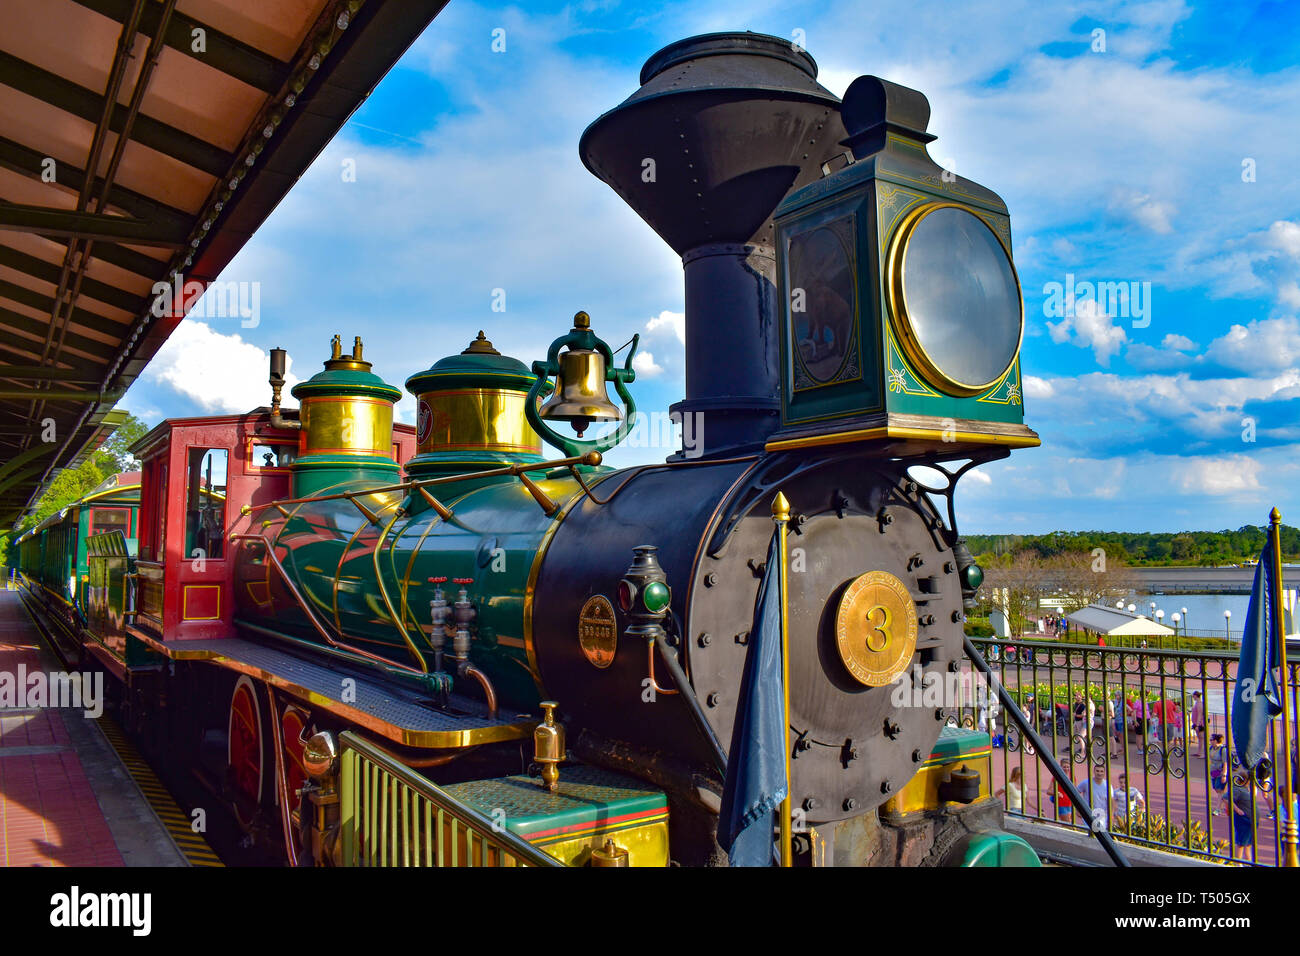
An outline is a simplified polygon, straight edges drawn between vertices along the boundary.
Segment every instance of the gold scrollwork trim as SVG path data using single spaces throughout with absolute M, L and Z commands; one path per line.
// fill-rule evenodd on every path
M 774 451 L 878 439 L 921 440 L 978 444 L 999 445 L 1015 448 L 1040 446 L 1041 440 L 1034 434 L 1004 434 L 947 430 L 936 428 L 921 428 L 890 425 L 770 441 L 765 445 L 765 450 Z

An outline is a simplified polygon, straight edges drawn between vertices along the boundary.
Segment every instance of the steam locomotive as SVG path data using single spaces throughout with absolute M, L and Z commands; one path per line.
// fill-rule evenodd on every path
M 285 353 L 272 350 L 272 405 L 238 417 L 166 420 L 133 448 L 143 463 L 137 517 L 107 531 L 83 525 L 86 588 L 58 594 L 66 568 L 48 571 L 49 526 L 21 544 L 28 589 L 118 682 L 123 713 L 142 739 L 209 774 L 250 833 L 282 842 L 291 859 L 330 862 L 329 815 L 312 811 L 307 798 L 327 792 L 337 734 L 355 733 L 471 804 L 529 820 L 529 838 L 569 864 L 710 865 L 726 861 L 715 837 L 720 796 L 777 492 L 791 505 L 788 611 L 791 768 L 798 862 L 820 865 L 1037 861 L 1026 845 L 1000 830 L 1000 804 L 989 796 L 989 736 L 950 726 L 944 709 L 897 705 L 894 689 L 961 670 L 963 621 L 982 576 L 958 535 L 953 494 L 966 469 L 1039 443 L 1024 423 L 1019 354 L 1024 321 L 1005 204 L 991 191 L 942 169 L 927 156 L 929 106 L 923 94 L 869 75 L 854 80 L 842 102 L 817 83 L 813 57 L 781 38 L 728 32 L 685 39 L 655 53 L 642 68 L 640 89 L 585 130 L 581 159 L 682 256 L 686 288 L 686 397 L 671 410 L 695 441 L 662 463 L 615 470 L 600 461 L 635 425 L 633 345 L 621 366 L 584 312 L 532 367 L 501 353 L 484 334 L 404 383 L 419 404 L 415 429 L 392 424 L 398 389 L 375 375 L 358 338 L 348 354 L 337 336 L 322 371 L 293 389 L 299 412 L 280 409 Z M 518 796 L 532 761 L 542 774 L 531 796 Z

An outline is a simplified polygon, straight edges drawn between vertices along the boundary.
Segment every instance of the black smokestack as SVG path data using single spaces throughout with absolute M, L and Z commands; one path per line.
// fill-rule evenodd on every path
M 622 104 L 599 118 L 585 131 L 579 147 L 584 162 L 593 173 L 612 187 L 683 259 L 686 287 L 686 397 L 673 408 L 685 414 L 703 413 L 703 450 L 708 455 L 758 447 L 778 425 L 780 376 L 772 212 L 790 191 L 818 179 L 821 165 L 844 151 L 838 99 L 816 82 L 817 68 L 811 56 L 785 39 L 751 33 L 717 33 L 681 40 L 648 59 L 641 73 L 642 86 Z

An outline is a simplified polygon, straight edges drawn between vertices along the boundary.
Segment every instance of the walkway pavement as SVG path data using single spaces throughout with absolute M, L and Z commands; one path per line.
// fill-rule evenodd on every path
M 61 866 L 184 865 L 184 860 L 101 734 L 78 710 L 5 707 L 0 703 L 0 864 L 7 866 Z M 10 693 L 19 675 L 63 670 L 42 644 L 40 635 L 15 591 L 0 590 L 0 679 L 9 683 Z

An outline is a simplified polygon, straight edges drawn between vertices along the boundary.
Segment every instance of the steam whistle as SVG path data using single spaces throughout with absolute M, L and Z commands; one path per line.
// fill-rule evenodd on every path
M 271 348 L 270 353 L 270 363 L 268 381 L 272 389 L 272 398 L 270 420 L 271 427 L 295 430 L 301 429 L 302 425 L 301 421 L 284 419 L 281 414 L 281 393 L 286 380 L 286 351 L 281 348 Z
M 559 705 L 553 701 L 544 701 L 539 704 L 544 712 L 544 720 L 534 730 L 535 762 L 540 766 L 543 785 L 548 791 L 553 792 L 557 790 L 559 774 L 558 765 L 564 758 L 566 750 L 565 729 L 563 725 L 555 720 L 554 710 Z

